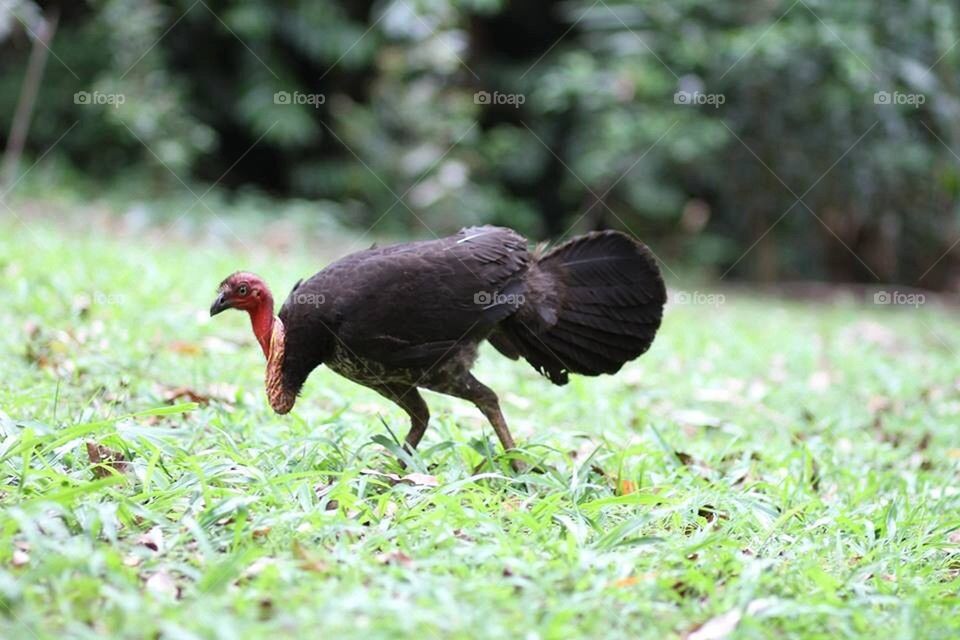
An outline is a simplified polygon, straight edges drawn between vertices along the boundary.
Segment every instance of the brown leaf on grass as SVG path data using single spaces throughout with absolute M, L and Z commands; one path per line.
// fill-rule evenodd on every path
M 261 526 L 253 529 L 252 534 L 252 538 L 265 538 L 270 532 L 272 528 L 269 526 Z
M 625 479 L 620 479 L 617 483 L 616 491 L 616 495 L 623 496 L 631 494 L 637 492 L 637 485 L 633 481 Z
M 212 384 L 205 391 L 186 386 L 175 386 L 157 385 L 157 391 L 164 401 L 170 404 L 184 401 L 193 402 L 202 406 L 215 402 L 227 405 L 234 405 L 237 399 L 238 388 L 232 385 L 224 384 Z
M 738 609 L 734 609 L 723 614 L 717 616 L 695 627 L 685 635 L 685 640 L 722 640 L 728 637 L 737 627 L 742 617 L 742 612 Z
M 382 564 L 409 567 L 413 562 L 412 558 L 400 550 L 393 550 L 388 552 L 383 552 L 376 555 L 375 559 Z
M 175 600 L 180 598 L 181 590 L 172 575 L 165 571 L 161 570 L 148 577 L 145 583 L 146 590 L 158 598 L 171 599 Z
M 695 458 L 690 454 L 680 451 L 674 451 L 676 457 L 680 463 L 701 477 L 708 477 L 713 473 L 713 469 L 703 461 Z
M 333 481 L 325 484 L 319 484 L 315 486 L 315 491 L 318 499 L 322 501 L 332 489 L 334 485 Z M 326 502 L 326 511 L 333 511 L 339 509 L 339 501 L 335 499 L 331 499 Z
M 519 498 L 515 496 L 510 496 L 503 500 L 500 505 L 500 509 L 506 512 L 512 512 L 517 511 L 521 509 L 523 505 Z
M 419 473 L 411 473 L 400 478 L 400 481 L 417 486 L 424 486 L 435 487 L 440 485 L 436 477 L 431 475 Z
M 721 520 L 728 520 L 729 516 L 725 512 L 719 511 L 712 505 L 706 504 L 698 509 L 697 515 L 705 519 L 709 523 L 711 523 L 718 519 Z
M 398 474 L 383 472 L 373 469 L 365 468 L 360 471 L 360 475 L 366 475 L 380 478 L 387 481 L 391 485 L 399 483 L 402 479 Z
M 617 588 L 628 588 L 636 585 L 645 580 L 654 580 L 657 576 L 657 572 L 645 572 L 640 574 L 635 574 L 618 579 L 609 584 L 610 587 Z
M 468 542 L 474 542 L 475 538 L 465 532 L 461 529 L 458 528 L 453 530 L 453 534 L 455 538 Z
M 155 526 L 141 535 L 137 540 L 137 544 L 145 547 L 158 554 L 163 553 L 164 549 L 164 539 L 162 531 L 159 526 Z
M 212 398 L 208 395 L 185 386 L 179 386 L 166 389 L 162 395 L 163 399 L 168 403 L 173 404 L 184 399 L 201 405 L 205 405 L 209 403 Z
M 297 559 L 299 567 L 305 570 L 320 573 L 325 573 L 329 570 L 329 566 L 325 561 L 309 551 L 302 546 L 299 541 L 295 539 L 292 546 L 292 555 Z
M 610 483 L 616 496 L 622 496 L 628 495 L 638 491 L 638 484 L 631 480 L 620 477 L 614 477 L 598 465 L 591 465 L 591 471 Z
M 872 415 L 876 415 L 888 412 L 892 410 L 894 405 L 892 401 L 889 397 L 878 395 L 873 395 L 868 399 L 867 406 L 868 410 Z
M 384 472 L 367 468 L 360 471 L 362 475 L 374 476 L 385 480 L 388 484 L 393 485 L 404 483 L 416 486 L 429 486 L 434 487 L 439 485 L 437 478 L 431 475 L 419 473 L 411 473 L 401 477 L 397 474 Z
M 183 341 L 174 341 L 169 344 L 169 351 L 183 355 L 196 356 L 202 354 L 203 350 L 201 346 L 196 344 Z
M 100 478 L 104 478 L 113 475 L 113 471 L 123 474 L 132 471 L 132 467 L 125 457 L 123 453 L 103 446 L 93 441 L 86 441 L 86 447 L 87 453 L 90 461 L 94 466 L 92 470 L 95 477 Z
M 671 586 L 671 588 L 676 594 L 685 599 L 692 599 L 701 595 L 695 586 L 694 587 L 681 580 L 677 580 Z
M 66 358 L 71 340 L 69 334 L 62 332 L 51 333 L 44 331 L 37 323 L 28 322 L 24 327 L 24 332 L 26 336 L 24 356 L 28 362 L 42 369 L 54 369 L 59 370 L 65 366 L 74 367 Z

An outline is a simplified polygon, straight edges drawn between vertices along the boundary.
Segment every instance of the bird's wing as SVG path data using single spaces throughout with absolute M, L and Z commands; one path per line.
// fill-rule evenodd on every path
M 524 275 L 530 262 L 526 239 L 510 229 L 492 227 L 477 227 L 462 230 L 452 237 L 367 250 L 346 257 L 306 281 L 292 293 L 281 313 L 309 317 L 311 312 L 293 308 L 322 298 L 326 311 L 326 325 L 351 353 L 395 367 L 429 367 L 442 360 L 459 342 L 484 338 L 496 324 L 513 313 L 523 303 Z

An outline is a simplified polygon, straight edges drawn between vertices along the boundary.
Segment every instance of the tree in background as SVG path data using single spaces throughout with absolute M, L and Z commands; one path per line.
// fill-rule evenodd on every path
M 768 280 L 787 277 L 825 277 L 840 280 L 894 280 L 931 287 L 957 287 L 957 256 L 947 253 L 958 234 L 959 9 L 947 0 L 853 2 L 732 0 L 509 2 L 497 0 L 221 1 L 104 0 L 60 4 L 61 24 L 29 143 L 38 156 L 77 123 L 55 150 L 91 179 L 115 184 L 133 174 L 148 175 L 156 190 L 193 180 L 324 202 L 345 224 L 429 235 L 477 222 L 507 223 L 531 234 L 557 236 L 594 227 L 612 226 L 659 238 L 667 254 L 714 267 L 717 273 Z M 27 37 L 9 21 L 0 64 L 0 131 L 6 131 L 28 52 Z M 76 104 L 76 92 L 124 97 L 122 104 Z

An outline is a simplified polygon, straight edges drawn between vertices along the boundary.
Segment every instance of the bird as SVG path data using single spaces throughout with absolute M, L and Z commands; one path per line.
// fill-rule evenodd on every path
M 589 376 L 614 373 L 649 349 L 661 324 L 667 293 L 657 262 L 647 245 L 617 230 L 591 231 L 549 249 L 544 243 L 532 248 L 520 233 L 502 226 L 467 227 L 452 236 L 367 249 L 351 253 L 294 285 L 277 315 L 271 290 L 261 277 L 246 271 L 234 272 L 221 282 L 210 310 L 211 317 L 231 308 L 249 313 L 252 330 L 266 358 L 265 389 L 270 406 L 279 415 L 290 413 L 310 373 L 320 365 L 373 390 L 402 408 L 411 420 L 404 447 L 409 453 L 416 449 L 428 427 L 430 411 L 419 390 L 425 389 L 472 402 L 490 423 L 505 452 L 517 449 L 495 392 L 471 374 L 481 342 L 486 341 L 508 359 L 523 359 L 555 385 L 566 385 L 570 374 Z

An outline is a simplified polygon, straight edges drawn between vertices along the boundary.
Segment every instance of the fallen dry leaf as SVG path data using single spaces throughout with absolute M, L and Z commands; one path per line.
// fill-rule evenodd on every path
M 613 582 L 613 586 L 617 588 L 625 588 L 630 587 L 636 585 L 639 581 L 639 577 L 631 575 L 617 580 Z
M 144 546 L 158 554 L 163 552 L 164 548 L 164 540 L 162 531 L 159 526 L 155 526 L 140 536 L 137 540 L 137 544 Z
M 398 474 L 382 472 L 374 469 L 365 468 L 360 471 L 360 474 L 378 477 L 388 480 L 390 484 L 395 484 L 401 481 L 401 478 Z
M 725 513 L 717 510 L 713 505 L 706 504 L 699 508 L 697 513 L 699 517 L 703 517 L 709 523 L 717 519 L 724 520 L 728 520 L 729 516 Z
M 205 405 L 209 403 L 212 398 L 208 395 L 197 391 L 188 387 L 182 386 L 165 389 L 162 395 L 164 400 L 171 404 L 184 399 L 201 405 Z
M 111 469 L 121 474 L 131 471 L 131 465 L 126 459 L 123 453 L 98 444 L 92 441 L 86 441 L 86 448 L 90 462 L 94 465 L 93 470 L 94 477 L 101 478 L 108 477 L 112 475 Z
M 167 572 L 161 570 L 151 575 L 146 581 L 145 586 L 148 591 L 155 596 L 162 598 L 175 599 L 179 599 L 181 591 L 174 578 Z
M 518 498 L 514 496 L 510 496 L 502 501 L 500 507 L 503 511 L 510 512 L 519 511 L 522 507 L 522 503 Z
M 889 397 L 878 395 L 873 395 L 868 399 L 867 406 L 869 412 L 874 415 L 890 411 L 893 407 L 893 403 Z
M 193 356 L 200 355 L 203 351 L 199 345 L 182 341 L 175 341 L 169 344 L 169 350 L 179 354 Z
M 616 495 L 623 496 L 631 494 L 636 492 L 637 488 L 636 484 L 632 481 L 624 479 L 620 479 L 617 484 L 617 488 Z
M 434 487 L 439 485 L 437 478 L 431 475 L 419 473 L 411 473 L 401 477 L 397 474 L 393 473 L 389 473 L 367 468 L 360 471 L 362 475 L 374 476 L 386 480 L 389 484 L 393 485 L 401 483 L 405 483 L 417 486 L 430 486 Z
M 195 402 L 200 405 L 206 405 L 213 402 L 231 406 L 237 403 L 240 398 L 239 386 L 222 383 L 214 383 L 202 390 L 180 385 L 176 386 L 160 385 L 155 385 L 156 392 L 166 402 L 172 404 L 181 401 Z
M 321 573 L 328 572 L 329 566 L 324 560 L 313 554 L 303 547 L 298 540 L 294 540 L 292 548 L 293 555 L 298 561 L 298 565 L 301 569 Z
M 418 473 L 411 473 L 400 478 L 400 482 L 406 482 L 414 485 L 435 487 L 439 485 L 439 483 L 436 477 L 431 475 Z
M 392 550 L 394 551 L 380 553 L 375 556 L 376 560 L 382 564 L 387 564 L 399 566 L 410 566 L 413 562 L 412 558 L 403 552 L 398 550 Z
M 737 608 L 715 617 L 696 627 L 685 636 L 686 640 L 722 640 L 730 635 L 737 627 L 742 617 L 741 609 Z

